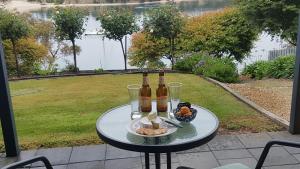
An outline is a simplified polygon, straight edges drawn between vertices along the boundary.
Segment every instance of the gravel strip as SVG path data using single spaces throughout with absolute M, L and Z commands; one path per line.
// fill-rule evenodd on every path
M 254 102 L 258 105 L 275 114 L 283 118 L 289 122 L 291 105 L 292 87 L 292 80 L 280 79 L 265 79 L 263 80 L 253 80 L 247 81 L 237 84 L 227 84 L 228 86 L 240 94 L 244 96 Z

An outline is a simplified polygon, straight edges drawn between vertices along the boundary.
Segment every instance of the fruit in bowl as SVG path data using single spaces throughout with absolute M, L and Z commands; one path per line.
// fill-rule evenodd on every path
M 181 122 L 190 122 L 195 119 L 195 118 L 197 114 L 197 110 L 192 108 L 191 109 L 191 104 L 187 102 L 183 103 L 179 103 L 176 110 L 173 112 L 176 119 Z

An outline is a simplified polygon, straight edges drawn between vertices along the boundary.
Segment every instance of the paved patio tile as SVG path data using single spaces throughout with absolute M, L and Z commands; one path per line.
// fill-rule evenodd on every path
M 26 151 L 21 151 L 18 157 L 18 161 L 28 159 L 34 157 L 37 151 L 38 150 L 30 150 Z
M 91 162 L 76 163 L 70 164 L 67 166 L 67 169 L 104 169 L 104 161 L 93 161 Z
M 57 166 L 53 166 L 53 169 L 67 169 L 67 165 L 59 165 Z M 36 167 L 34 168 L 30 168 L 33 169 L 46 169 L 46 167 Z
M 280 140 L 296 142 L 300 142 L 300 135 L 293 135 L 291 134 L 287 131 L 282 131 L 280 132 L 270 132 L 268 133 L 273 139 Z M 294 154 L 299 154 L 300 152 L 300 148 L 286 147 L 285 148 L 289 153 Z
M 61 165 L 68 164 L 70 157 L 72 149 L 71 147 L 62 147 L 64 148 L 59 148 L 41 149 L 37 150 L 36 156 L 37 155 L 41 155 L 47 157 L 51 164 L 54 165 Z M 31 166 L 40 166 L 44 165 L 40 162 L 36 162 L 38 163 L 35 163 Z
M 293 135 L 291 134 L 287 131 L 283 131 L 279 132 L 269 132 L 268 134 L 273 138 L 279 140 L 292 141 L 296 142 L 300 142 L 300 135 Z
M 27 151 L 21 151 L 17 159 L 17 161 L 25 160 L 30 158 L 34 157 L 37 151 L 38 150 L 29 150 Z M 29 167 L 32 165 L 28 165 L 25 167 Z
M 233 150 L 229 150 L 213 151 L 213 152 L 215 156 L 218 160 L 222 159 L 226 159 L 243 158 L 248 158 L 250 157 L 251 159 L 252 155 L 245 149 L 237 149 Z
M 283 165 L 279 166 L 274 166 L 268 167 L 264 167 L 264 169 L 299 169 L 300 167 L 300 165 Z
M 171 168 L 174 169 L 178 169 L 176 168 L 180 166 L 180 164 L 178 163 L 172 163 L 171 167 L 172 166 Z M 161 164 L 161 169 L 167 169 L 167 164 Z M 156 165 L 150 165 L 150 169 L 156 169 L 155 166 Z M 144 165 L 143 168 L 145 168 Z
M 289 153 L 294 154 L 300 154 L 300 148 L 297 148 L 284 146 L 284 147 Z
M 240 163 L 245 165 L 251 168 L 255 168 L 256 164 L 257 164 L 257 160 L 254 158 L 244 158 L 242 159 L 231 159 L 219 160 L 219 161 L 221 165 L 225 165 L 235 163 Z
M 142 164 L 141 157 L 136 157 L 132 158 L 117 159 L 113 160 L 106 160 L 105 163 L 105 169 L 140 169 L 142 168 Z
M 242 163 L 252 168 L 254 168 L 266 142 L 272 139 L 286 140 L 291 141 L 296 141 L 300 142 L 300 135 L 292 135 L 285 131 L 283 132 L 257 133 L 252 134 L 232 135 L 219 135 L 207 144 L 193 149 L 174 153 L 172 153 L 172 168 L 174 169 L 180 166 L 185 166 L 197 169 L 211 169 L 221 165 L 232 163 Z M 142 153 L 123 150 L 109 145 L 87 145 L 89 146 L 70 147 L 34 150 L 28 151 L 22 151 L 18 157 L 14 158 L 6 158 L 4 154 L 0 154 L 0 168 L 18 160 L 22 160 L 30 158 L 36 155 L 42 155 L 47 157 L 54 166 L 54 169 L 145 169 L 144 163 L 144 154 Z M 272 147 L 265 162 L 263 169 L 300 169 L 300 149 L 287 147 L 278 146 L 276 147 Z M 161 154 L 161 165 L 162 169 L 166 169 L 166 154 Z M 150 168 L 155 169 L 155 162 L 154 155 L 150 153 Z M 42 163 L 35 163 L 31 169 L 45 169 Z
M 252 133 L 250 134 L 245 134 L 237 135 L 237 136 L 240 140 L 245 146 L 247 148 L 257 148 L 264 147 L 268 141 L 272 140 L 272 138 L 266 133 Z
M 5 157 L 5 155 L 3 156 L 6 158 L 0 158 L 0 166 L 1 168 L 18 160 L 17 159 L 16 157 Z
M 270 150 L 263 166 L 280 165 L 290 164 L 294 164 L 298 163 L 298 161 L 282 147 L 274 147 L 270 149 Z M 256 149 L 249 149 L 250 153 L 257 159 L 259 159 L 260 156 L 263 149 L 264 148 L 260 148 Z
M 106 148 L 106 144 L 101 144 L 103 145 L 93 145 L 85 146 L 73 147 L 73 149 L 71 155 L 70 161 L 69 163 L 81 162 L 96 161 L 100 161 L 105 159 Z
M 172 153 L 171 156 L 171 162 L 174 163 L 179 163 L 178 155 L 176 153 Z M 160 160 L 161 164 L 163 164 L 167 163 L 167 159 L 166 154 L 161 154 L 160 157 L 161 157 Z M 152 154 L 151 153 L 149 157 L 150 161 L 149 160 L 150 164 L 150 165 L 154 165 L 155 163 L 155 156 Z M 143 155 L 142 158 L 142 164 L 145 165 L 145 159 Z
M 300 154 L 294 154 L 293 156 L 300 162 Z
M 0 162 L 0 167 L 3 167 L 14 162 L 27 159 L 31 158 L 35 156 L 36 150 L 32 150 L 28 151 L 21 151 L 18 157 L 11 157 L 9 158 L 5 157 L 5 154 L 1 154 L 0 157 L 1 155 Z M 30 167 L 30 165 L 25 166 L 28 167 Z
M 201 152 L 205 152 L 210 151 L 210 150 L 207 144 L 200 146 L 192 149 L 183 151 L 177 152 L 178 154 L 181 153 L 190 153 Z
M 121 149 L 108 145 L 107 146 L 106 159 L 115 159 L 122 158 L 137 157 L 141 156 L 141 153 L 137 152 L 129 151 Z
M 210 169 L 214 168 L 218 166 L 219 166 L 217 161 L 214 156 L 211 152 L 201 152 L 199 153 L 194 153 L 182 154 L 178 154 L 179 161 L 181 166 L 185 166 L 193 168 Z
M 243 144 L 240 141 L 235 135 L 227 135 L 221 136 L 223 135 L 217 135 L 213 140 L 208 143 L 209 148 L 212 150 L 217 150 L 234 149 L 239 149 L 244 148 Z

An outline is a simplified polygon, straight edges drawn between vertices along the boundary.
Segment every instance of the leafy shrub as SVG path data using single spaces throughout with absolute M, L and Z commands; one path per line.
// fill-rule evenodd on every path
M 64 2 L 64 0 L 46 0 L 46 3 L 50 3 L 59 4 L 63 4 Z M 34 1 L 36 0 L 31 0 Z
M 53 74 L 56 72 L 51 72 L 53 71 L 38 69 L 40 70 L 35 70 L 34 75 L 39 75 L 44 76 Z
M 64 69 L 63 68 L 62 72 L 74 72 L 79 71 L 79 68 L 75 68 L 75 65 L 74 64 L 70 64 L 68 63 Z
M 200 74 L 217 80 L 222 82 L 233 83 L 231 82 L 236 82 L 239 80 L 238 75 L 237 67 L 236 66 L 232 59 L 226 58 L 218 58 L 208 57 L 204 57 L 203 60 L 204 64 L 197 67 L 196 68 L 194 72 L 196 74 Z
M 43 69 L 40 63 L 36 63 L 34 64 L 33 73 L 35 75 L 39 75 L 44 76 L 53 74 L 57 73 L 57 69 L 56 65 L 57 66 L 56 64 L 51 67 L 49 67 L 45 69 Z
M 285 57 L 280 57 L 271 62 L 271 65 L 269 71 L 269 76 L 275 78 L 293 78 L 294 73 L 295 57 L 296 56 L 283 56 Z
M 250 75 L 251 78 L 261 79 L 265 77 L 278 78 L 293 78 L 294 69 L 295 61 L 295 56 L 283 56 L 271 61 L 258 61 L 249 65 L 243 70 L 242 74 L 245 75 Z
M 260 80 L 261 79 L 264 77 L 267 77 L 269 73 L 270 66 L 270 62 L 268 61 L 258 61 L 254 63 L 247 66 L 246 67 L 243 71 L 242 74 L 245 75 L 250 75 L 251 78 L 255 78 Z
M 101 68 L 97 68 L 99 69 L 95 69 L 95 73 L 101 73 L 105 71 Z
M 200 54 L 196 54 L 194 55 L 185 57 L 182 59 L 176 62 L 175 67 L 176 70 L 178 70 L 186 72 L 192 72 L 195 68 L 196 66 L 203 57 L 204 56 L 198 55 Z

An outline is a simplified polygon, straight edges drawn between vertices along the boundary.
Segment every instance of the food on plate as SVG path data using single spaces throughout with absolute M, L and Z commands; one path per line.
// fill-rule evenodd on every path
M 152 128 L 155 129 L 159 129 L 160 128 L 160 124 L 152 120 L 151 122 L 152 124 Z
M 154 129 L 152 128 L 140 128 L 135 131 L 139 134 L 146 135 L 158 135 L 163 134 L 167 132 L 167 129 L 165 128 Z
M 176 115 L 181 116 L 192 116 L 192 112 L 189 107 L 185 106 L 181 107 L 180 109 L 176 114 Z
M 140 124 L 140 128 L 139 128 L 135 131 L 139 134 L 146 135 L 160 135 L 166 133 L 168 129 L 167 128 L 163 128 L 161 124 L 163 123 L 163 122 L 160 117 L 158 117 L 156 112 L 150 112 L 147 117 L 142 118 L 139 122 Z
M 162 120 L 158 117 L 156 113 L 152 113 L 151 115 L 151 113 L 146 117 L 145 117 L 140 120 L 140 124 L 142 128 L 160 128 L 160 124 L 162 123 Z
M 149 121 L 155 120 L 157 117 L 157 113 L 156 112 L 153 112 L 149 113 L 147 117 Z

